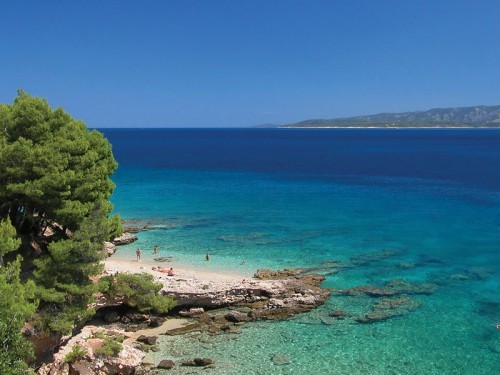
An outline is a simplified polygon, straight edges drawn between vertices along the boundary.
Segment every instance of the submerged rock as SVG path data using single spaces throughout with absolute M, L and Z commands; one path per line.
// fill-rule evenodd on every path
M 195 359 L 182 362 L 182 366 L 195 366 L 204 367 L 210 365 L 212 365 L 215 361 L 211 358 L 195 358 Z
M 232 311 L 225 315 L 225 319 L 231 322 L 237 323 L 251 320 L 251 318 L 246 314 L 242 313 L 238 311 Z
M 384 287 L 372 286 L 360 286 L 341 291 L 340 292 L 352 296 L 364 294 L 374 297 L 381 297 L 394 296 L 402 294 L 407 294 L 411 295 L 422 294 L 429 295 L 433 293 L 438 285 L 429 283 L 414 284 L 404 280 L 398 279 L 394 279 L 384 284 Z
M 155 345 L 157 341 L 158 337 L 156 336 L 152 336 L 140 335 L 136 340 L 139 342 L 145 343 L 149 345 Z
M 271 357 L 272 362 L 276 365 L 285 365 L 290 363 L 290 359 L 288 355 L 287 354 L 279 353 L 275 353 L 277 354 L 273 354 Z
M 337 310 L 330 312 L 329 315 L 330 316 L 340 320 L 346 319 L 344 318 L 351 316 L 351 314 L 349 314 L 342 310 Z
M 402 316 L 406 315 L 415 310 L 419 308 L 422 305 L 420 303 L 408 297 L 393 299 L 383 299 L 372 306 L 372 312 L 356 319 L 357 322 L 362 323 L 370 323 L 384 320 L 395 317 Z
M 385 249 L 374 252 L 357 256 L 350 259 L 351 263 L 355 266 L 363 266 L 389 258 L 393 257 L 402 253 L 404 249 Z
M 164 359 L 166 360 L 161 360 L 157 367 L 157 368 L 164 369 L 172 369 L 175 365 L 175 364 L 172 360 L 168 360 Z

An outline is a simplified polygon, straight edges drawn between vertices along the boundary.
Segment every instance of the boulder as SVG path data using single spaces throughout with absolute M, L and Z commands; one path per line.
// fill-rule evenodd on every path
M 210 365 L 212 365 L 214 362 L 215 361 L 211 358 L 195 358 L 195 359 L 182 362 L 182 366 L 193 366 L 204 367 Z
M 109 324 L 109 323 L 113 323 L 119 321 L 120 319 L 120 318 L 119 314 L 115 311 L 110 311 L 104 315 L 104 321 Z
M 117 246 L 128 244 L 133 242 L 137 240 L 138 239 L 136 235 L 134 235 L 128 232 L 125 232 L 120 236 L 113 239 L 113 244 Z
M 210 365 L 214 363 L 214 360 L 210 358 L 196 358 L 193 360 L 196 366 L 206 366 Z
M 150 336 L 140 335 L 136 340 L 136 341 L 148 344 L 149 345 L 155 345 L 157 341 L 158 337 L 156 336 Z
M 117 250 L 116 245 L 110 242 L 104 242 L 103 245 L 103 251 L 108 257 L 114 254 L 116 251 Z
M 149 327 L 154 328 L 158 327 L 162 324 L 160 319 L 155 317 L 150 317 Z
M 238 311 L 231 311 L 225 315 L 225 319 L 231 322 L 236 323 L 245 322 L 251 320 L 251 318 L 246 314 L 242 313 Z
M 168 360 L 164 359 L 165 360 L 161 360 L 157 367 L 157 368 L 164 369 L 172 369 L 175 365 L 175 364 L 172 360 Z
M 179 315 L 186 317 L 190 317 L 203 314 L 205 312 L 204 308 L 191 308 L 188 310 L 183 310 L 179 311 Z

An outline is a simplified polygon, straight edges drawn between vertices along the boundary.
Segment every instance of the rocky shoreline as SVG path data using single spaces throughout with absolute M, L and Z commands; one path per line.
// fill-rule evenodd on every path
M 242 324 L 263 320 L 282 320 L 309 311 L 325 303 L 332 293 L 340 297 L 366 302 L 362 311 L 333 310 L 321 317 L 321 323 L 329 325 L 340 319 L 355 324 L 370 324 L 407 315 L 419 309 L 422 304 L 422 296 L 430 295 L 441 285 L 469 280 L 483 279 L 488 276 L 486 270 L 471 269 L 461 274 L 443 275 L 423 283 L 415 283 L 400 279 L 392 279 L 376 285 L 363 285 L 341 290 L 333 290 L 320 287 L 326 276 L 342 271 L 380 263 L 401 253 L 402 249 L 384 249 L 354 257 L 345 262 L 330 259 L 317 267 L 305 269 L 259 270 L 251 277 L 243 278 L 239 275 L 216 273 L 201 269 L 193 270 L 176 268 L 176 276 L 166 276 L 157 265 L 110 257 L 105 262 L 105 275 L 123 272 L 137 273 L 144 272 L 153 275 L 156 281 L 163 285 L 160 293 L 176 300 L 178 305 L 165 316 L 157 316 L 140 313 L 124 305 L 123 300 L 101 297 L 94 306 L 97 311 L 96 319 L 68 341 L 54 356 L 54 361 L 40 368 L 39 375 L 80 374 L 150 374 L 161 373 L 174 368 L 183 373 L 182 367 L 216 368 L 218 358 L 178 358 L 175 362 L 166 358 L 155 360 L 156 364 L 144 362 L 145 353 L 159 351 L 157 344 L 158 335 L 219 335 L 240 333 Z M 112 356 L 104 356 L 99 352 L 111 342 L 118 342 L 120 350 Z M 420 262 L 437 262 L 438 260 L 425 258 L 412 263 L 394 263 L 394 267 L 406 269 L 418 266 Z M 68 360 L 67 356 L 76 345 L 83 349 L 77 359 Z
M 172 282 L 166 283 L 161 293 L 175 299 L 179 305 L 169 314 L 167 321 L 162 323 L 165 319 L 124 310 L 120 300 L 106 301 L 101 300 L 96 306 L 103 321 L 99 326 L 88 325 L 66 343 L 54 356 L 54 361 L 41 367 L 37 372 L 41 375 L 92 374 L 135 374 L 148 373 L 152 371 L 151 365 L 141 365 L 146 351 L 156 350 L 156 334 L 178 335 L 194 331 L 200 331 L 216 334 L 232 333 L 239 332 L 241 324 L 251 321 L 285 319 L 310 310 L 324 303 L 331 294 L 331 290 L 321 288 L 320 284 L 324 279 L 323 275 L 304 273 L 304 270 L 285 270 L 281 271 L 259 270 L 253 278 L 231 283 L 226 282 L 207 285 L 182 283 L 182 279 L 177 283 Z M 178 365 L 204 367 L 213 365 L 216 360 L 208 358 L 185 359 Z M 117 342 L 120 349 L 114 356 L 102 355 L 103 348 L 111 342 Z M 145 328 L 145 334 L 153 329 L 155 335 L 134 335 L 130 330 L 136 330 Z M 167 369 L 177 365 L 168 361 L 162 361 L 158 368 Z M 182 323 L 176 324 L 177 317 L 183 317 Z M 78 355 L 73 359 L 70 354 L 76 350 Z

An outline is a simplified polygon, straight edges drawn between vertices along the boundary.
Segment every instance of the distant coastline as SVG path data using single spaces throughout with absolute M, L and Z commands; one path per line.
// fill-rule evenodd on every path
M 496 129 L 500 128 L 500 123 L 499 125 L 489 126 L 306 126 L 292 126 L 286 125 L 275 127 L 281 129 Z
M 415 129 L 422 128 L 496 128 L 500 127 L 500 105 L 492 106 L 483 106 L 448 108 L 437 108 L 424 111 L 420 111 L 397 113 L 382 113 L 371 115 L 342 118 L 324 119 L 309 119 L 295 123 L 275 125 L 271 124 L 256 126 L 258 128 L 411 128 Z

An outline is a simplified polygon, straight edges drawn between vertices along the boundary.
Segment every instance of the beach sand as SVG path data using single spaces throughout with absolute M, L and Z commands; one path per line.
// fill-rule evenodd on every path
M 153 275 L 156 281 L 164 285 L 165 291 L 202 292 L 209 287 L 211 291 L 225 290 L 256 281 L 252 278 L 240 273 L 228 271 L 224 273 L 205 269 L 198 269 L 186 267 L 174 262 L 163 264 L 161 262 L 128 260 L 111 256 L 104 260 L 104 274 L 112 275 L 118 273 L 128 273 L 132 274 L 139 273 L 147 273 Z M 170 276 L 157 270 L 158 267 L 165 269 L 173 268 L 174 276 Z

